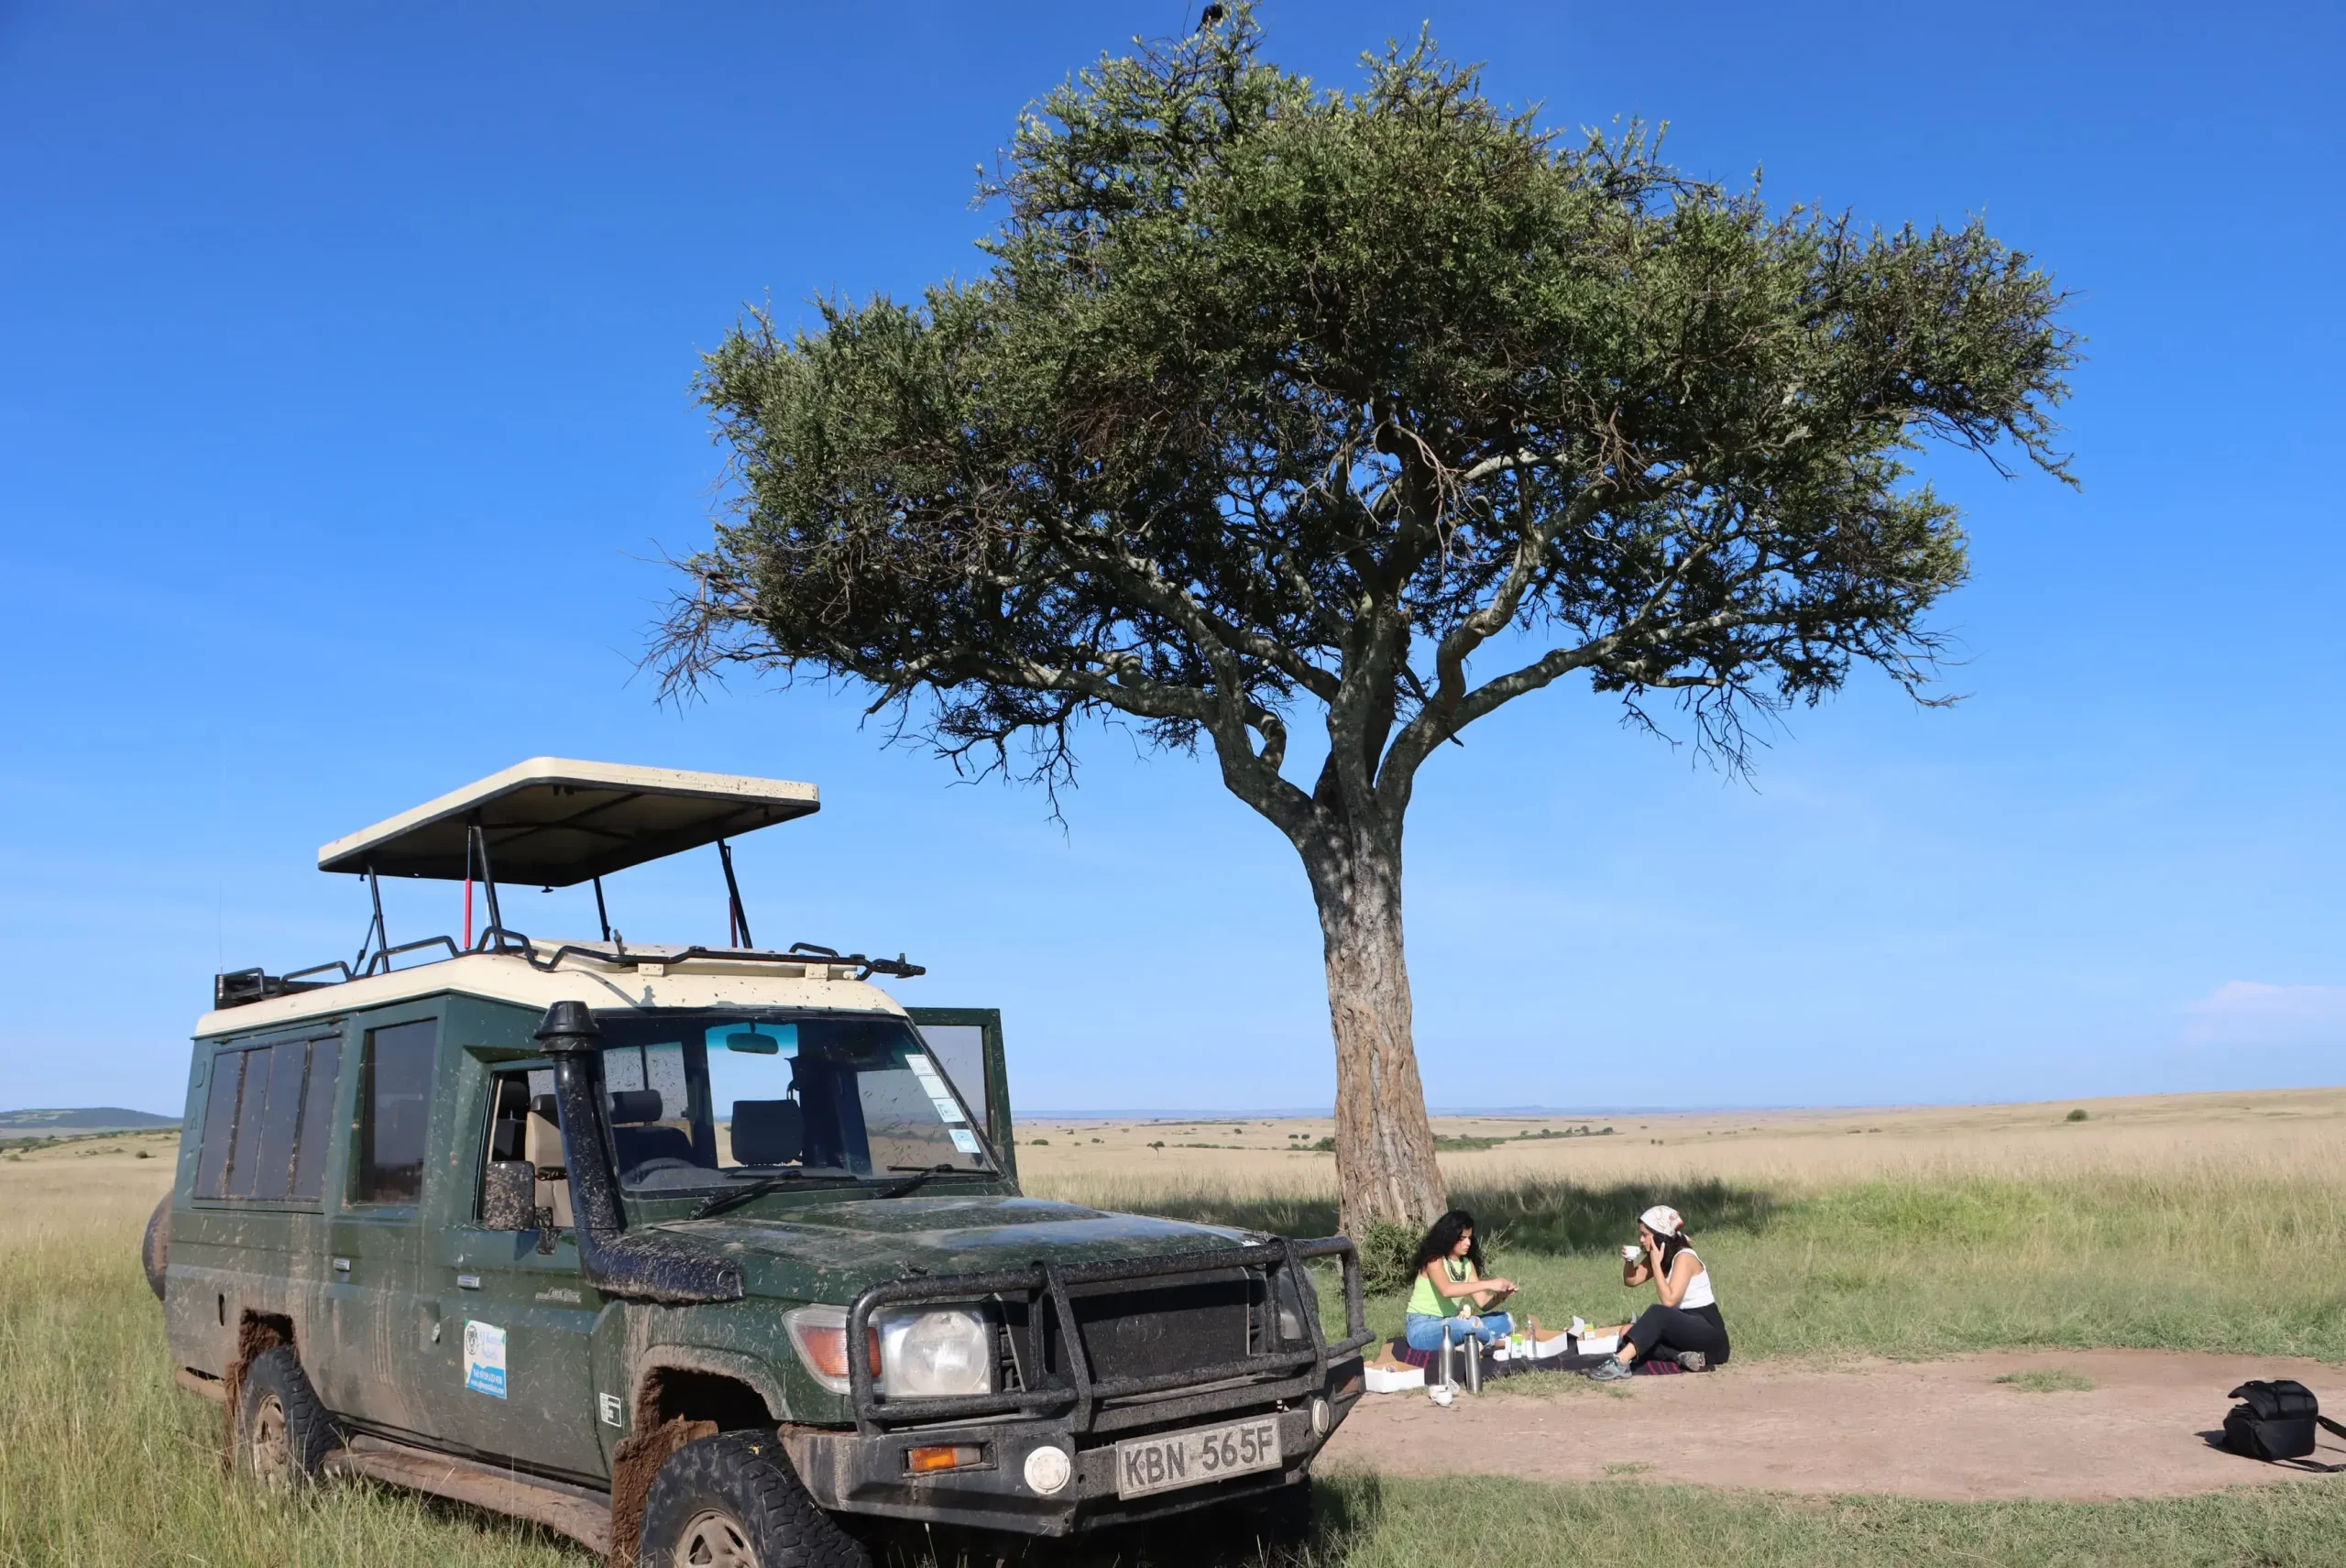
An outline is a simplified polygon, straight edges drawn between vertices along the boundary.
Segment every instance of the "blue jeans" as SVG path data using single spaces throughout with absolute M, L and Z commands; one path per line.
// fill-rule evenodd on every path
M 1407 1313 L 1404 1338 L 1411 1349 L 1422 1352 L 1438 1351 L 1446 1332 L 1453 1343 L 1460 1343 L 1471 1335 L 1486 1345 L 1507 1337 L 1512 1331 L 1511 1316 L 1505 1312 L 1481 1314 L 1476 1325 L 1470 1328 L 1462 1317 L 1443 1318 L 1420 1313 Z

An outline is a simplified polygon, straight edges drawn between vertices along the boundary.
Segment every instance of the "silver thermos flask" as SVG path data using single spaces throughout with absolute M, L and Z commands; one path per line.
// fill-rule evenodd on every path
M 1470 1336 L 1464 1345 L 1466 1374 L 1466 1387 L 1469 1394 L 1479 1394 L 1482 1381 L 1481 1356 L 1481 1343 L 1478 1337 Z
M 1444 1388 L 1454 1388 L 1455 1383 L 1453 1369 L 1453 1343 L 1451 1337 L 1445 1332 L 1440 1350 L 1440 1382 Z

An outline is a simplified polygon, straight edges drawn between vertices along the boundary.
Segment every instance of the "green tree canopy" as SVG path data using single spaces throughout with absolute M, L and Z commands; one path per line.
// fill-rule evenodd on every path
M 1419 769 L 1442 742 L 1504 704 L 1572 675 L 1647 717 L 1654 693 L 1671 693 L 1695 737 L 1740 766 L 1751 717 L 1825 696 L 1869 663 L 1927 702 L 1940 639 L 1925 614 L 1968 571 L 1958 516 L 1909 466 L 1931 441 L 2067 476 L 2052 418 L 2076 351 L 2051 280 L 1981 227 L 1885 230 L 1686 176 L 1642 130 L 1568 138 L 1497 104 L 1428 41 L 1368 59 L 1358 92 L 1329 92 L 1266 60 L 1250 7 L 1201 35 L 1100 61 L 1029 112 L 984 192 L 1004 212 L 982 276 L 933 286 L 919 302 L 827 302 L 805 331 L 752 313 L 707 359 L 700 386 L 733 461 L 739 505 L 690 571 L 654 655 L 674 685 L 731 664 L 852 678 L 959 760 L 1065 781 L 1080 720 L 1113 713 L 1168 747 L 1209 747 L 1228 789 L 1279 828 L 1302 856 L 1322 923 L 1338 1066 L 1338 1161 L 1346 1223 L 1428 1218 L 1443 1204 L 1415 1059 L 1400 914 L 1402 828 Z

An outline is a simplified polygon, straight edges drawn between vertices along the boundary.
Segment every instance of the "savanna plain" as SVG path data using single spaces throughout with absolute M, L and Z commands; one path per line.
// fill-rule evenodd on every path
M 2031 1371 L 2003 1378 L 2016 1424 L 2092 1383 L 2059 1357 L 2122 1349 L 2313 1358 L 2339 1375 L 2319 1391 L 2346 1394 L 2346 1089 L 1906 1110 L 1439 1119 L 1453 1200 L 1474 1212 L 1529 1310 L 1551 1322 L 1629 1317 L 1614 1250 L 1643 1206 L 1667 1201 L 1683 1211 L 1715 1276 L 1736 1342 L 1734 1364 L 1709 1378 L 1668 1382 L 1677 1419 L 1701 1423 L 1705 1390 L 1787 1367 L 1928 1364 L 1988 1351 L 2031 1351 Z M 138 1227 L 169 1182 L 175 1136 L 104 1135 L 0 1153 L 0 1566 L 478 1564 L 486 1568 L 584 1568 L 585 1552 L 533 1528 L 353 1481 L 278 1496 L 223 1477 L 220 1409 L 173 1388 L 157 1307 L 137 1269 Z M 1677 1484 L 1628 1463 L 1606 1478 L 1559 1484 L 1521 1478 L 1500 1441 L 1440 1476 L 1332 1464 L 1320 1480 L 1318 1535 L 1294 1550 L 1173 1531 L 1021 1553 L 1014 1542 L 896 1539 L 882 1549 L 902 1568 L 992 1563 L 999 1553 L 1085 1565 L 1220 1563 L 1384 1568 L 1428 1563 L 2335 1564 L 2346 1556 L 2346 1476 L 2275 1479 L 2244 1460 L 2238 1486 L 2102 1502 L 1822 1494 Z M 1333 1171 L 1325 1119 L 1030 1120 L 1017 1151 L 1030 1194 L 1312 1234 L 1333 1228 Z M 1483 1397 L 1527 1403 L 1551 1431 L 1606 1393 L 1543 1374 Z M 1371 1299 L 1375 1326 L 1398 1332 L 1402 1297 L 1388 1289 Z M 2223 1386 L 2208 1389 L 2205 1425 L 2220 1418 Z

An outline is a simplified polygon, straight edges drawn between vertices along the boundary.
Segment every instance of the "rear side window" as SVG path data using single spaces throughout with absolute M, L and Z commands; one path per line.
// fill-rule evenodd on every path
M 320 1190 L 314 1179 L 303 1180 L 299 1168 L 321 1166 L 332 1127 L 332 1109 L 340 1056 L 340 1038 L 324 1036 L 224 1048 L 214 1056 L 193 1196 L 202 1199 L 249 1199 L 280 1202 L 290 1198 L 316 1199 Z
M 252 1052 L 237 1050 L 218 1052 L 212 1061 L 203 1137 L 194 1191 L 196 1198 L 217 1199 L 224 1196 L 246 1061 Z
M 354 1174 L 354 1200 L 363 1202 L 414 1202 L 420 1196 L 431 1104 L 431 1090 L 437 1034 L 437 1020 L 422 1020 L 368 1031 L 365 1039 L 358 1113 L 358 1155 Z
M 304 1100 L 301 1129 L 296 1146 L 292 1194 L 296 1200 L 314 1201 L 322 1197 L 328 1144 L 332 1132 L 342 1044 L 338 1036 L 312 1041 L 308 1073 L 308 1091 Z

